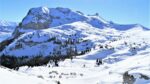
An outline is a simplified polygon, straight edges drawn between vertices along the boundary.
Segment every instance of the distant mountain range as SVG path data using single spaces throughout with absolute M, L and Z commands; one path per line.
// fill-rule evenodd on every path
M 10 36 L 11 36 L 12 33 L 15 29 L 18 24 L 17 22 L 10 22 L 8 21 L 0 20 L 0 42 L 4 40 Z
M 9 32 L 13 30 L 14 30 L 18 23 L 16 22 L 10 22 L 8 21 L 0 20 L 0 32 Z

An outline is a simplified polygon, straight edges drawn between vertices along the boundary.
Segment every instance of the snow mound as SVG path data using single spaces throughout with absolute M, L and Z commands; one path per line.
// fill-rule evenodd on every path
M 5 68 L 0 66 L 0 73 L 1 71 L 0 76 L 0 80 L 2 84 L 48 84 L 48 83 L 52 84 L 56 84 L 54 81 L 50 80 L 48 80 L 48 81 L 41 78 L 39 78 L 36 76 L 32 75 L 28 75 L 24 73 L 22 73 L 9 69 Z

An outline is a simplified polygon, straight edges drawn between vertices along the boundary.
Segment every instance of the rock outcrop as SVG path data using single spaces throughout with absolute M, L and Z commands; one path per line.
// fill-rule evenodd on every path
M 150 78 L 150 77 L 147 76 L 140 73 L 132 73 L 132 74 L 127 71 L 127 73 L 126 71 L 123 75 L 123 84 L 137 84 L 135 83 L 141 79 L 145 80 L 149 80 Z
M 30 29 L 44 29 L 49 27 L 49 25 L 51 22 L 50 12 L 48 8 L 46 7 L 40 7 L 38 8 L 34 8 L 30 9 L 28 13 L 25 18 L 24 18 L 19 26 L 19 27 L 23 28 L 27 29 L 25 28 Z

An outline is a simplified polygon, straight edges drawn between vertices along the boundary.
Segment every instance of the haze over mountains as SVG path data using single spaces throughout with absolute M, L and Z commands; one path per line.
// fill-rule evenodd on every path
M 89 16 L 79 11 L 74 11 L 68 8 L 62 8 L 60 7 L 56 8 L 38 7 L 36 8 L 31 8 L 27 14 L 18 25 L 15 23 L 9 23 L 1 21 L 0 32 L 4 33 L 5 37 L 6 38 L 0 37 L 3 40 L 0 44 L 0 53 L 1 57 L 5 56 L 16 57 L 15 65 L 11 66 L 11 68 L 21 66 L 18 71 L 20 73 L 24 72 L 35 77 L 41 78 L 39 82 L 35 82 L 35 84 L 41 83 L 42 84 L 46 84 L 51 83 L 58 84 L 58 82 L 56 83 L 53 81 L 59 81 L 63 84 L 116 84 L 122 84 L 123 82 L 129 84 L 149 84 L 150 82 L 150 49 L 150 37 L 149 39 L 150 30 L 138 24 L 133 24 L 125 25 L 119 24 L 105 20 L 97 14 Z M 48 62 L 47 66 L 39 66 L 31 68 L 26 66 L 22 66 L 24 63 L 29 61 L 31 59 L 35 57 L 41 57 L 42 61 L 46 57 L 68 57 L 71 59 L 66 59 L 58 62 L 59 67 L 57 67 L 52 63 Z M 12 73 L 12 75 L 27 77 L 27 75 L 19 74 L 14 71 L 16 73 Z M 95 63 L 97 59 L 101 59 L 102 63 L 100 66 Z M 3 72 L 10 75 L 8 69 L 2 68 L 0 70 L 6 70 Z M 21 62 L 19 57 L 29 57 L 29 59 L 21 60 Z M 14 79 L 10 79 L 11 81 L 16 80 Z M 1 61 L 2 64 L 6 62 Z M 0 81 L 2 81 L 1 78 L 0 76 Z M 6 83 L 5 80 L 2 82 Z M 9 66 L 12 65 L 8 63 Z M 40 79 L 34 78 L 36 80 Z M 22 81 L 22 79 L 17 79 Z

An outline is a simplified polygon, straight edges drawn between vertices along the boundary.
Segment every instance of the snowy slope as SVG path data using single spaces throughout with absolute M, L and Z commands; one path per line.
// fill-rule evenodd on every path
M 13 56 L 40 56 L 38 55 L 46 56 L 50 56 L 54 55 L 55 51 L 61 51 L 61 54 L 59 55 L 67 55 L 67 49 L 71 46 L 72 48 L 76 48 L 79 54 L 80 53 L 83 51 L 90 50 L 99 45 L 103 45 L 104 46 L 109 42 L 113 40 L 115 40 L 119 38 L 123 38 L 120 36 L 125 32 L 138 30 L 141 31 L 145 31 L 141 26 L 135 27 L 134 26 L 131 30 L 125 31 L 119 31 L 115 29 L 109 28 L 102 29 L 96 28 L 89 24 L 88 23 L 79 21 L 80 22 L 75 22 L 70 24 L 66 24 L 59 26 L 41 30 L 25 29 L 20 29 L 19 32 L 25 32 L 27 33 L 23 34 L 16 39 L 15 40 L 15 41 L 8 45 L 1 53 L 1 54 Z M 65 45 L 69 39 L 74 44 L 66 45 Z M 109 48 L 113 48 L 114 47 L 108 46 Z M 32 51 L 33 50 L 35 51 Z
M 61 84 L 122 84 L 123 80 L 123 74 L 127 71 L 135 76 L 136 80 L 135 79 L 134 84 L 150 84 L 150 79 L 148 79 L 140 78 L 140 74 L 142 74 L 150 78 L 150 51 L 150 38 L 146 36 L 148 36 L 150 32 L 150 31 L 143 31 L 143 30 L 138 28 L 136 29 L 132 29 L 125 32 L 122 32 L 122 38 L 118 37 L 116 41 L 107 42 L 109 43 L 108 45 L 114 46 L 114 50 L 109 49 L 105 49 L 103 50 L 98 48 L 94 49 L 89 53 L 77 57 L 72 60 L 68 59 L 59 63 L 60 67 L 53 67 L 52 63 L 47 65 L 48 66 L 42 66 L 30 68 L 28 67 L 20 67 L 19 71 L 24 73 L 37 75 L 41 75 L 46 78 L 50 78 L 53 80 L 59 80 Z M 96 66 L 96 59 L 99 58 L 103 58 L 104 65 Z M 131 46 L 133 47 L 137 46 L 136 47 L 135 51 L 131 51 Z M 50 65 L 52 67 L 47 67 Z M 125 43 L 123 42 L 127 42 L 127 44 Z M 134 52 L 136 51 L 137 53 Z
M 63 45 L 65 45 L 67 40 L 70 39 L 72 40 L 70 41 L 74 41 L 74 44 L 71 44 L 70 46 L 75 47 L 76 47 L 78 52 L 80 52 L 86 50 L 88 47 L 89 49 L 93 48 L 93 46 L 102 42 L 102 43 L 108 39 L 110 39 L 112 38 L 111 33 L 109 36 L 109 33 L 102 32 L 99 28 L 95 28 L 89 24 L 84 22 L 74 22 L 76 23 L 67 24 L 53 28 L 46 29 L 42 30 L 20 30 L 20 32 L 27 32 L 19 37 L 13 42 L 5 49 L 4 49 L 2 53 L 6 55 L 21 56 L 35 56 L 39 55 L 46 56 L 53 55 L 54 52 L 56 47 L 61 47 L 60 51 L 62 52 L 62 55 L 64 55 L 66 54 L 66 50 L 69 46 L 68 45 L 67 45 L 63 47 Z M 59 44 L 53 41 L 58 41 L 62 43 L 60 44 Z M 105 37 L 106 35 L 107 33 L 107 38 Z M 31 51 L 31 50 L 35 50 L 36 51 Z M 108 38 L 109 37 L 111 38 Z M 54 39 L 55 38 L 57 39 Z M 21 46 L 18 46 L 19 45 Z
M 3 84 L 49 84 L 47 83 L 52 84 L 56 84 L 55 81 L 49 80 L 45 80 L 41 78 L 39 78 L 35 76 L 31 76 L 24 73 L 22 73 L 12 70 L 5 68 L 0 66 L 0 83 Z

